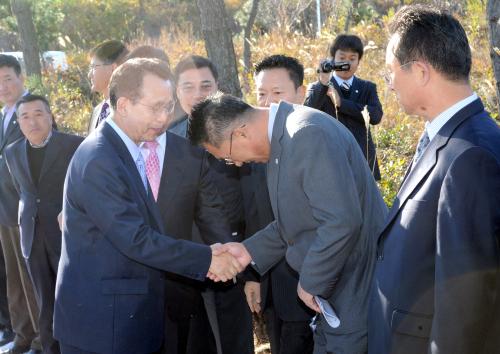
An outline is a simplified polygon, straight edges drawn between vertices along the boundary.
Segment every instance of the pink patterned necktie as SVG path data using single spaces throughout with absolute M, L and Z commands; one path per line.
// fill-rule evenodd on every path
M 157 200 L 160 182 L 161 177 L 160 174 L 160 165 L 159 158 L 157 152 L 157 146 L 159 145 L 157 141 L 152 141 L 148 142 L 144 142 L 144 146 L 150 151 L 146 160 L 146 174 L 150 185 L 152 190 L 155 201 Z

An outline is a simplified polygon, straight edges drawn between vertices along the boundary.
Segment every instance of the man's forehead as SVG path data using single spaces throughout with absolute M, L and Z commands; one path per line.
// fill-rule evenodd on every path
M 395 56 L 394 54 L 400 40 L 400 38 L 399 34 L 393 34 L 390 38 L 387 46 L 386 53 L 386 63 L 389 64 L 394 60 Z
M 351 50 L 343 49 L 338 49 L 335 54 L 338 55 L 356 56 L 359 56 L 359 53 Z
M 284 86 L 288 83 L 294 84 L 286 68 L 275 68 L 271 69 L 262 70 L 256 77 L 256 83 L 257 87 L 267 85 L 272 85 L 272 87 L 280 87 Z
M 14 68 L 5 66 L 4 67 L 0 67 L 0 76 L 2 77 L 6 77 L 17 76 L 15 72 Z
M 47 111 L 45 105 L 42 101 L 38 100 L 27 102 L 21 104 L 18 109 L 18 110 L 20 114 L 24 113 L 33 112 L 45 112 Z
M 191 83 L 198 82 L 215 82 L 215 79 L 209 67 L 204 67 L 202 68 L 193 68 L 186 70 L 179 74 L 179 84 Z
M 173 85 L 171 81 L 162 79 L 158 77 L 147 79 L 147 75 L 144 79 L 145 81 L 143 85 L 142 90 L 143 96 L 149 96 L 152 98 L 157 98 L 165 100 L 169 100 L 173 98 Z M 152 83 L 153 81 L 154 85 Z

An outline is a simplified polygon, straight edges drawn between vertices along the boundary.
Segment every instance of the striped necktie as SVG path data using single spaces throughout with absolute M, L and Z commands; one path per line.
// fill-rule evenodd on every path
M 148 187 L 148 183 L 146 171 L 145 162 L 141 152 L 139 153 L 137 158 L 135 162 L 136 165 L 142 181 L 144 187 L 147 195 Z
M 423 154 L 427 146 L 429 145 L 430 141 L 426 128 L 424 131 L 421 136 L 419 140 L 414 158 L 413 162 L 413 166 L 415 166 L 418 161 Z
M 161 176 L 160 175 L 160 163 L 159 158 L 157 152 L 157 148 L 160 144 L 156 140 L 152 141 L 146 142 L 145 141 L 144 146 L 150 151 L 146 160 L 146 172 L 147 178 L 151 187 L 155 200 L 157 200 L 160 183 Z
M 345 81 L 340 85 L 341 89 L 342 90 L 347 93 L 349 92 L 350 88 L 349 82 Z

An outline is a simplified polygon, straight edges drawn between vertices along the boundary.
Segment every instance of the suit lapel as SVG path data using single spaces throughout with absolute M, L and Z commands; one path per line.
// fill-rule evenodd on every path
M 23 170 L 29 172 L 25 174 L 29 180 L 29 185 L 33 187 L 34 191 L 35 187 L 32 174 L 31 175 L 31 170 L 29 166 L 28 158 L 27 145 L 29 143 L 25 138 L 21 148 L 21 152 L 20 160 L 21 166 Z
M 281 140 L 284 134 L 284 131 L 287 118 L 291 111 L 293 111 L 293 106 L 290 104 L 282 101 L 279 105 L 276 115 L 272 132 L 271 147 L 270 156 L 267 165 L 267 181 L 272 208 L 276 219 L 279 219 L 279 212 L 277 203 L 278 197 L 278 189 L 279 171 L 282 151 Z
M 141 177 L 137 169 L 135 162 L 125 144 L 114 130 L 109 124 L 103 124 L 102 132 L 104 135 L 111 143 L 114 147 L 117 153 L 123 162 L 134 186 L 143 200 L 149 211 L 153 216 L 158 227 L 161 228 L 161 220 L 150 189 L 148 183 L 148 192 L 144 187 Z
M 45 152 L 42 167 L 40 172 L 39 181 L 41 181 L 43 177 L 50 169 L 50 168 L 57 159 L 62 147 L 60 145 L 60 135 L 57 131 L 53 130 L 50 140 L 47 145 L 47 148 Z
M 362 82 L 357 78 L 354 75 L 353 80 L 350 90 L 349 100 L 356 102 L 357 102 L 359 96 L 363 88 L 362 86 L 363 86 Z
M 17 122 L 17 116 L 15 112 L 14 112 L 6 129 L 1 140 L 0 141 L 0 151 L 3 150 L 9 140 L 9 136 L 14 133 L 15 129 L 19 130 Z M 2 126 L 1 128 L 3 132 L 3 124 Z M 3 119 L 2 122 L 3 123 Z
M 161 210 L 168 210 L 172 200 L 175 195 L 179 185 L 180 185 L 183 180 L 184 171 L 183 160 L 184 162 L 183 153 L 176 144 L 171 133 L 167 133 L 164 161 L 158 196 L 158 204 Z
M 479 99 L 464 107 L 458 112 L 445 124 L 427 147 L 421 158 L 413 168 L 409 170 L 403 182 L 392 207 L 386 220 L 386 223 L 379 237 L 384 234 L 385 231 L 392 222 L 409 197 L 427 176 L 436 164 L 439 156 L 439 151 L 445 147 L 456 128 L 464 121 L 474 115 L 484 110 L 484 107 Z

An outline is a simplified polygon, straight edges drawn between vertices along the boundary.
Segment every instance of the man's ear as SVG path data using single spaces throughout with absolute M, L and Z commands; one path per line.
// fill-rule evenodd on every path
M 306 88 L 304 85 L 302 85 L 296 89 L 297 99 L 297 101 L 301 103 L 301 105 L 304 101 L 305 100 Z
M 244 124 L 233 130 L 233 136 L 246 137 L 248 137 L 248 128 L 246 124 Z
M 129 106 L 131 105 L 131 101 L 129 98 L 125 97 L 121 96 L 123 97 L 119 97 L 116 102 L 116 113 L 123 117 L 127 117 L 128 116 Z
M 430 79 L 431 75 L 431 68 L 429 64 L 425 62 L 417 61 L 415 61 L 412 66 L 412 70 L 416 70 L 416 76 L 417 82 L 420 86 L 424 86 L 427 85 Z

